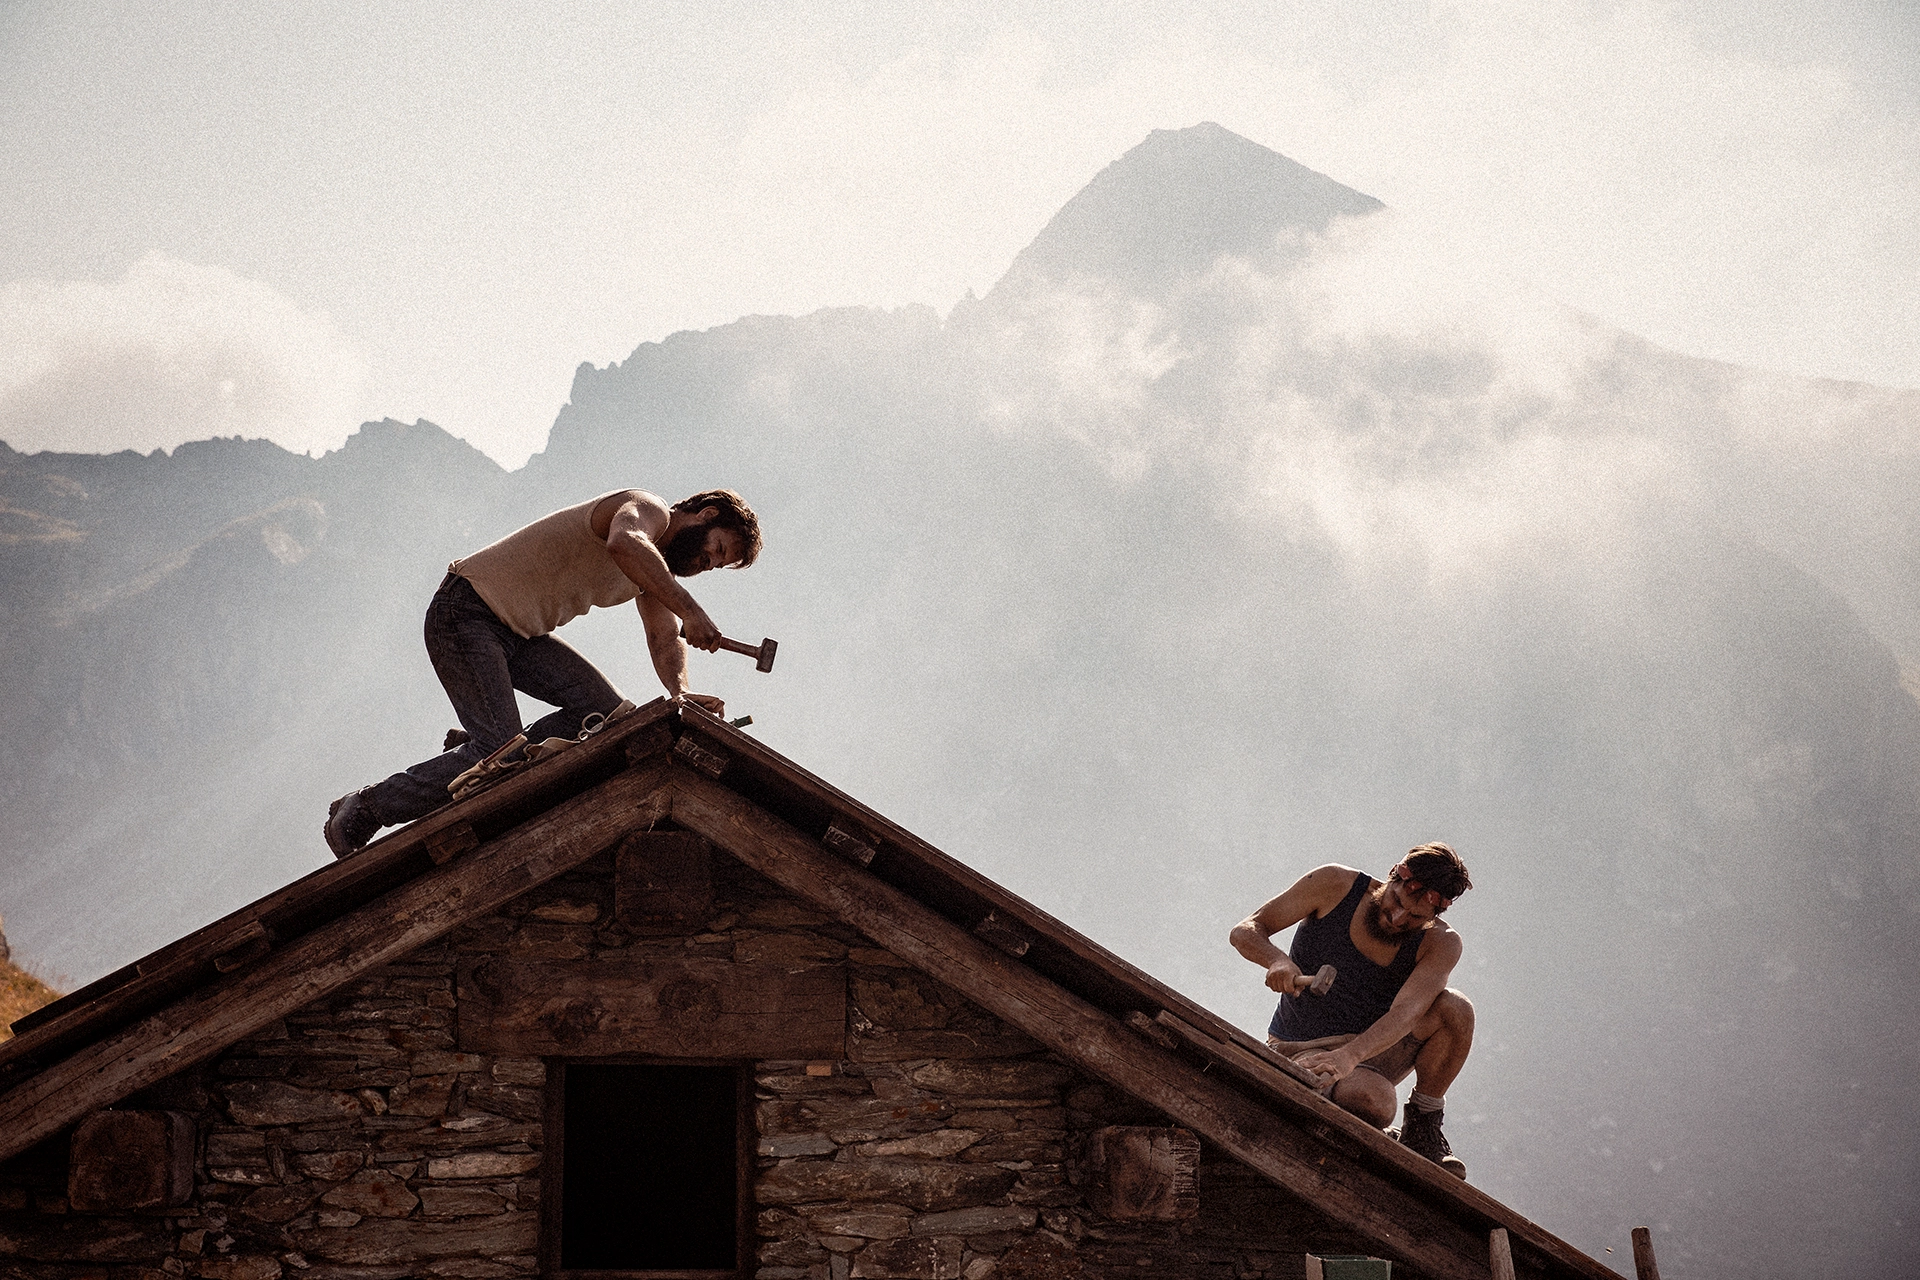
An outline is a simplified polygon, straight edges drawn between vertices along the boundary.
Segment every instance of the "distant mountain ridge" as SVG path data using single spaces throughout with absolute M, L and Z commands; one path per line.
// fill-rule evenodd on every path
M 1336 218 L 1363 216 L 1386 207 L 1376 200 L 1214 124 L 1206 123 L 1179 130 L 1154 130 L 1147 139 L 1108 166 L 1066 204 L 1018 256 L 993 293 L 1079 278 L 1110 281 L 1144 293 L 1157 293 L 1184 276 L 1201 273 L 1222 256 L 1271 257 L 1282 235 L 1302 237 L 1324 233 Z

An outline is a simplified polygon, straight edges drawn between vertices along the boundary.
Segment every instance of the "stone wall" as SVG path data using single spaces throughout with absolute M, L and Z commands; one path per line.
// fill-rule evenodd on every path
M 212 1061 L 128 1100 L 124 1107 L 184 1110 L 197 1118 L 201 1142 L 192 1202 L 177 1211 L 114 1215 L 72 1213 L 65 1201 L 66 1151 L 56 1140 L 0 1168 L 0 1278 L 205 1276 L 206 1280 L 394 1280 L 409 1276 L 490 1279 L 536 1275 L 545 1072 L 541 1059 L 460 1052 L 455 969 L 477 955 L 564 962 L 647 955 L 844 966 L 848 986 L 846 1059 L 832 1064 L 764 1060 L 756 1065 L 758 1280 L 1040 1280 L 1053 1277 L 1168 1276 L 1244 1279 L 1302 1276 L 1304 1248 L 1364 1253 L 1275 1188 L 1207 1149 L 1199 1162 L 1200 1214 L 1182 1221 L 1113 1223 L 1091 1210 L 1081 1152 L 1095 1128 L 1168 1122 L 1066 1066 L 1022 1036 L 848 929 L 816 914 L 729 858 L 715 856 L 712 912 L 697 932 L 652 933 L 619 925 L 614 914 L 614 860 L 610 854 L 293 1015 Z

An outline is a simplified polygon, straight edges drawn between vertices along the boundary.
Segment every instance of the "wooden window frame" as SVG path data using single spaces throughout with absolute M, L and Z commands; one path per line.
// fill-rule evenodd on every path
M 755 1272 L 757 1216 L 752 1194 L 757 1142 L 754 1106 L 754 1063 L 735 1059 L 667 1058 L 655 1056 L 621 1055 L 545 1059 L 546 1073 L 544 1101 L 538 1256 L 540 1274 L 550 1280 L 748 1280 Z M 564 1201 L 565 1109 L 566 1071 L 569 1065 L 658 1066 L 728 1069 L 735 1077 L 736 1259 L 732 1269 L 655 1270 L 564 1269 L 561 1265 L 562 1210 Z

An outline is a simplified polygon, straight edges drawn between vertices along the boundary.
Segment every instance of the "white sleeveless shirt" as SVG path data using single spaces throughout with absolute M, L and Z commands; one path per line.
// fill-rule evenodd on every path
M 639 589 L 616 565 L 604 542 L 592 530 L 592 512 L 604 498 L 627 490 L 618 490 L 552 513 L 449 565 L 449 571 L 467 579 L 497 616 L 524 639 L 545 635 L 593 607 L 609 607 L 635 600 Z

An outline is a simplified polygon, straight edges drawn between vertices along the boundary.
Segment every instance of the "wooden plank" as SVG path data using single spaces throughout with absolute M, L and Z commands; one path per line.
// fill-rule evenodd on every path
M 1031 932 L 1023 925 L 997 910 L 988 912 L 973 929 L 974 934 L 1015 957 L 1025 956 L 1031 948 L 1034 938 Z
M 244 971 L 194 991 L 157 1012 L 45 1068 L 0 1097 L 0 1160 L 11 1156 L 60 1131 L 81 1116 L 207 1058 L 244 1036 L 332 991 L 374 967 L 434 940 L 462 921 L 485 913 L 606 849 L 629 830 L 650 825 L 661 817 L 668 766 L 658 762 L 617 776 L 472 851 L 295 940 Z
M 714 779 L 719 778 L 726 770 L 729 760 L 725 753 L 709 749 L 693 737 L 683 735 L 674 745 L 673 754 L 687 765 Z
M 470 822 L 461 822 L 434 832 L 426 836 L 424 843 L 430 857 L 435 864 L 444 864 L 460 854 L 478 846 L 480 841 Z
M 672 785 L 671 813 L 677 823 L 697 831 L 789 891 L 847 922 L 910 964 L 925 970 L 1085 1071 L 1139 1098 L 1218 1145 L 1337 1224 L 1372 1241 L 1374 1246 L 1437 1280 L 1485 1280 L 1484 1225 L 1467 1227 L 1392 1182 L 1343 1160 L 1326 1160 L 1326 1149 L 1240 1093 L 1142 1040 L 1114 1019 L 869 874 L 826 852 L 821 845 L 723 788 L 682 770 Z
M 854 834 L 836 824 L 830 824 L 822 838 L 822 843 L 836 853 L 863 866 L 871 865 L 876 851 L 871 841 Z
M 348 859 L 330 860 L 298 880 L 17 1021 L 14 1038 L 0 1044 L 0 1080 L 35 1060 L 46 1060 L 87 1039 L 116 1030 L 205 979 L 211 957 L 233 950 L 242 941 L 269 932 L 286 939 L 304 932 L 315 920 L 363 904 L 412 876 L 428 842 L 444 830 L 464 824 L 481 828 L 549 793 L 562 793 L 578 779 L 608 768 L 608 758 L 648 759 L 671 747 L 674 707 L 658 698 L 587 742 L 466 801 L 445 807 L 374 842 Z
M 461 964 L 457 981 L 459 1044 L 464 1052 L 525 1056 L 594 1056 L 627 1054 L 734 1059 L 841 1059 L 845 1057 L 846 987 L 844 967 L 833 965 L 797 969 L 773 963 L 740 964 L 729 960 L 618 958 L 560 963 L 484 957 Z
M 1516 1280 L 1514 1265 L 1511 1254 L 1508 1231 L 1504 1228 L 1495 1228 L 1489 1234 L 1489 1253 L 1491 1280 Z
M 1632 1248 L 1636 1273 L 1636 1280 L 1659 1280 L 1659 1273 L 1651 1241 L 1650 1229 L 1646 1227 L 1634 1227 L 1631 1232 Z
M 1169 1012 L 1162 1009 L 1155 1017 L 1155 1022 L 1173 1031 L 1178 1040 L 1199 1051 L 1212 1061 L 1219 1063 L 1250 1083 L 1279 1092 L 1285 1092 L 1284 1080 L 1321 1097 L 1318 1077 L 1283 1056 L 1269 1051 L 1265 1056 L 1256 1056 L 1240 1047 L 1215 1040 Z
M 231 973 L 257 960 L 271 951 L 271 941 L 262 929 L 258 936 L 253 937 L 234 949 L 215 956 L 212 962 L 214 970 L 221 974 Z

